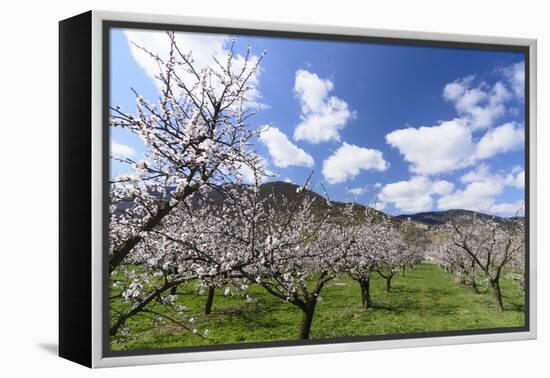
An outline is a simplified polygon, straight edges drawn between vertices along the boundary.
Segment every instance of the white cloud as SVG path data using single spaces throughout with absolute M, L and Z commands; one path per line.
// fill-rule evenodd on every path
M 315 112 L 319 112 L 323 110 L 328 94 L 334 87 L 333 83 L 329 80 L 319 78 L 317 74 L 304 70 L 298 70 L 296 73 L 294 91 L 299 97 L 303 113 L 305 114 Z
M 384 203 L 393 203 L 395 207 L 401 211 L 408 212 L 413 212 L 428 211 L 432 209 L 433 201 L 432 195 L 445 195 L 451 193 L 454 188 L 454 184 L 444 180 L 433 181 L 426 177 L 422 176 L 416 176 L 407 181 L 401 181 L 385 185 L 378 196 L 379 200 Z
M 406 161 L 412 164 L 411 171 L 418 174 L 426 175 L 449 171 L 467 166 L 472 163 L 471 159 L 475 151 L 475 147 L 470 130 L 459 120 L 456 120 L 444 122 L 437 126 L 430 127 L 410 128 L 397 130 L 386 135 L 386 139 L 387 143 L 396 148 L 403 154 Z
M 131 147 L 127 145 L 119 143 L 112 139 L 111 140 L 110 145 L 111 155 L 119 157 L 131 157 L 135 155 L 136 151 Z
M 482 163 L 474 170 L 468 172 L 461 177 L 460 180 L 463 183 L 481 182 L 490 179 L 494 179 L 494 177 L 490 171 L 490 167 L 486 164 Z
M 485 182 L 473 182 L 467 185 L 464 190 L 460 190 L 448 195 L 441 197 L 438 201 L 438 206 L 440 210 L 455 209 L 463 209 L 477 211 L 485 211 L 491 207 L 495 202 L 495 197 L 503 192 L 503 184 L 496 182 L 487 181 Z
M 519 189 L 523 189 L 525 186 L 525 173 L 523 170 L 513 175 L 512 173 L 508 178 L 508 182 L 510 185 L 515 187 Z
M 477 145 L 476 157 L 479 159 L 484 159 L 489 158 L 499 153 L 519 150 L 523 148 L 525 132 L 522 127 L 514 123 L 507 123 L 498 127 L 488 130 L 486 134 L 482 137 Z
M 410 171 L 420 175 L 431 175 L 445 173 L 471 166 L 498 154 L 521 150 L 524 145 L 524 129 L 521 125 L 511 122 L 495 126 L 499 118 L 508 112 L 505 105 L 519 95 L 516 91 L 522 84 L 521 79 L 524 75 L 520 66 L 512 66 L 502 71 L 506 80 L 498 81 L 492 86 L 484 82 L 476 82 L 475 76 L 469 76 L 455 81 L 446 85 L 443 91 L 443 98 L 453 104 L 459 117 L 430 127 L 408 128 L 393 131 L 386 136 L 387 143 L 398 149 L 410 166 Z M 524 172 L 521 167 L 517 167 L 509 174 L 493 174 L 485 164 L 480 164 L 478 168 L 462 176 L 460 181 L 467 185 L 461 190 L 437 193 L 441 196 L 436 203 L 440 209 L 453 209 L 458 208 L 482 211 L 504 211 L 509 204 L 496 204 L 496 198 L 503 192 L 505 187 L 510 186 L 520 189 L 524 187 Z M 413 211 L 426 210 L 432 207 L 433 193 L 428 190 L 431 182 L 426 178 L 413 177 L 413 179 L 385 186 L 380 196 L 383 201 L 391 202 L 403 211 Z M 479 130 L 487 130 L 479 137 Z
M 434 182 L 433 181 L 432 186 L 430 191 L 432 194 L 445 195 L 451 193 L 454 189 L 454 184 L 450 182 L 443 180 L 439 180 Z
M 331 184 L 339 183 L 353 178 L 359 174 L 361 170 L 371 170 L 384 171 L 389 167 L 389 163 L 384 160 L 382 152 L 377 150 L 361 147 L 344 142 L 336 151 L 323 162 L 322 172 L 326 180 Z
M 304 70 L 298 70 L 296 74 L 294 90 L 295 94 L 299 98 L 301 106 L 301 121 L 296 128 L 294 134 L 294 140 L 304 140 L 316 144 L 329 141 L 340 141 L 339 131 L 346 126 L 347 122 L 354 117 L 354 113 L 349 109 L 347 102 L 335 96 L 329 96 L 329 92 L 333 89 L 334 85 L 330 80 L 319 78 L 317 74 Z
M 256 183 L 256 178 L 260 184 L 266 181 L 268 177 L 277 175 L 271 171 L 267 168 L 268 164 L 264 158 L 260 156 L 258 161 L 263 168 L 265 175 L 260 175 L 257 177 L 255 176 L 254 171 L 249 165 L 242 163 L 237 164 L 237 171 L 240 175 L 243 182 L 247 184 L 251 184 Z
M 514 203 L 501 203 L 491 206 L 488 210 L 490 213 L 502 215 L 506 216 L 510 216 L 523 213 L 524 209 L 524 205 L 523 201 L 518 201 Z
M 506 114 L 506 108 L 504 104 L 512 98 L 511 94 L 504 84 L 500 81 L 496 83 L 491 87 L 483 82 L 474 87 L 475 76 L 468 76 L 445 85 L 443 92 L 443 98 L 447 101 L 453 103 L 457 112 L 466 125 L 473 130 L 484 129 L 492 127 L 499 118 Z
M 511 65 L 507 67 L 502 68 L 501 71 L 506 78 L 514 93 L 517 98 L 523 101 L 525 96 L 525 65 L 524 61 L 522 61 Z
M 524 171 L 520 166 L 516 166 L 507 174 L 502 173 L 498 174 L 494 174 L 490 171 L 490 167 L 482 162 L 476 169 L 466 173 L 459 180 L 464 183 L 483 182 L 490 182 L 502 185 L 514 187 L 520 189 L 524 188 Z
M 524 127 L 516 123 L 510 122 L 496 126 L 498 120 L 504 115 L 518 111 L 514 106 L 507 110 L 507 105 L 515 98 L 519 97 L 524 84 L 524 72 L 523 62 L 497 70 L 503 79 L 491 85 L 479 80 L 473 75 L 458 79 L 444 86 L 442 97 L 447 101 L 453 104 L 457 113 L 457 118 L 432 126 L 415 128 L 411 127 L 394 131 L 386 135 L 387 143 L 399 149 L 405 160 L 411 164 L 410 169 L 413 173 L 424 175 L 437 174 L 467 167 L 481 160 L 488 159 L 498 154 L 522 149 L 524 145 Z M 479 131 L 486 133 L 480 137 Z
M 283 181 L 287 183 L 294 184 L 294 182 L 289 178 L 285 178 Z
M 489 105 L 495 105 L 502 104 L 508 101 L 512 98 L 512 95 L 506 87 L 502 82 L 498 81 L 494 85 L 490 93 L 489 98 Z
M 497 154 L 520 150 L 524 145 L 524 128 L 514 123 L 507 123 L 488 130 L 477 142 L 473 137 L 472 132 L 461 119 L 443 122 L 439 125 L 430 127 L 411 128 L 396 130 L 386 135 L 387 143 L 398 149 L 403 156 L 405 161 L 411 163 L 410 169 L 414 174 L 429 175 L 452 171 L 470 166 L 481 160 L 491 158 Z
M 387 205 L 386 203 L 381 201 L 378 201 L 371 205 L 371 207 L 377 210 L 381 211 L 385 209 Z
M 353 188 L 347 189 L 347 192 L 355 196 L 360 196 L 364 194 L 365 194 L 366 191 L 365 188 L 361 187 L 356 187 L 358 188 Z
M 487 93 L 480 88 L 470 88 L 475 78 L 474 76 L 469 76 L 464 78 L 456 80 L 453 82 L 448 84 L 444 87 L 443 94 L 444 99 L 453 103 L 455 106 L 458 112 L 466 112 L 476 106 L 487 98 Z
M 138 64 L 152 80 L 159 91 L 163 90 L 163 83 L 156 78 L 159 73 L 159 67 L 156 61 L 148 54 L 136 45 L 143 47 L 167 61 L 170 49 L 170 40 L 165 31 L 126 29 L 124 31 L 132 55 Z M 225 35 L 183 32 L 175 32 L 175 38 L 178 46 L 183 54 L 192 53 L 193 64 L 195 69 L 199 72 L 206 67 L 217 67 L 214 58 L 223 63 L 227 58 L 229 37 Z M 256 75 L 252 75 L 248 83 L 252 87 L 247 94 L 248 100 L 247 106 L 264 107 L 260 102 L 261 96 L 257 88 L 258 80 L 261 70 L 257 70 Z M 179 77 L 191 88 L 196 82 L 196 78 L 183 66 L 177 66 L 175 69 Z M 243 68 L 245 57 L 239 54 L 234 54 L 231 70 L 236 73 Z M 213 76 L 212 84 L 220 93 L 222 88 L 221 83 Z M 249 64 L 254 64 L 259 60 L 258 56 L 251 54 Z
M 458 190 L 453 193 L 442 196 L 438 201 L 438 207 L 443 210 L 452 209 L 464 209 L 478 211 L 486 211 L 496 213 L 496 210 L 492 210 L 495 205 L 497 196 L 503 192 L 506 186 L 512 186 L 520 188 L 523 177 L 523 170 L 519 171 L 522 168 L 516 167 L 508 174 L 493 174 L 487 165 L 481 163 L 475 170 L 468 172 L 461 177 L 460 181 L 468 185 L 462 190 Z
M 310 168 L 314 166 L 314 159 L 303 150 L 299 148 L 291 142 L 285 134 L 275 127 L 267 127 L 260 135 L 259 139 L 266 146 L 275 166 L 282 168 L 285 168 L 291 166 L 301 166 Z
M 444 180 L 433 181 L 424 176 L 416 176 L 407 181 L 402 181 L 385 185 L 377 198 L 382 202 L 394 204 L 396 208 L 404 212 L 413 212 L 428 211 L 433 209 L 434 195 L 440 196 L 437 200 L 437 206 L 440 210 L 457 209 L 463 209 L 502 214 L 518 211 L 518 205 L 513 203 L 514 207 L 512 212 L 512 204 L 497 204 L 496 199 L 504 190 L 508 186 L 518 186 L 525 172 L 519 167 L 515 167 L 510 174 L 493 174 L 487 165 L 482 164 L 476 169 L 466 173 L 460 178 L 461 182 L 467 184 L 463 190 L 454 190 L 454 184 Z

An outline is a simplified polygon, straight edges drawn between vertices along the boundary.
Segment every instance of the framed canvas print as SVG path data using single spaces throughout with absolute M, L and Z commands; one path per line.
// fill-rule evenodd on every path
M 529 339 L 536 337 L 535 267 L 536 177 L 536 41 L 524 39 L 253 22 L 91 11 L 60 22 L 60 356 L 88 366 L 97 367 L 340 351 Z

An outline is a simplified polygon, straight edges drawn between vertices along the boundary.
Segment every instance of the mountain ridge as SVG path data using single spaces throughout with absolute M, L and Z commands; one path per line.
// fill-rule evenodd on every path
M 439 226 L 456 219 L 460 217 L 470 217 L 475 215 L 482 218 L 495 220 L 501 224 L 507 224 L 516 217 L 502 217 L 474 211 L 462 209 L 452 209 L 450 210 L 434 211 L 422 212 L 407 214 L 392 215 L 379 210 L 374 210 L 378 213 L 386 215 L 397 221 L 402 222 L 409 220 L 409 219 L 417 223 L 430 226 Z M 297 200 L 303 193 L 299 194 L 299 185 L 283 181 L 270 181 L 260 185 L 260 197 L 265 198 L 271 195 L 272 201 L 279 202 L 276 200 L 285 197 L 292 202 Z M 313 206 L 314 211 L 318 214 L 326 212 L 331 208 L 338 215 L 345 206 L 351 202 L 330 201 L 330 206 L 326 201 L 325 197 L 310 189 L 304 187 L 305 194 L 315 199 Z M 215 202 L 223 201 L 223 194 L 213 192 L 208 196 Z M 131 201 L 124 203 L 118 203 L 118 211 L 123 210 L 129 206 Z M 353 202 L 358 211 L 371 207 L 359 203 Z
M 401 221 L 405 221 L 410 218 L 413 221 L 430 226 L 438 226 L 460 217 L 470 217 L 475 216 L 487 219 L 492 219 L 502 224 L 506 224 L 516 218 L 514 217 L 506 217 L 475 211 L 463 209 L 452 209 L 448 210 L 420 212 L 409 214 L 402 214 L 394 215 L 379 211 L 393 218 Z M 262 184 L 260 190 L 264 192 L 271 190 L 291 197 L 296 195 L 296 190 L 299 186 L 295 184 L 282 181 L 273 181 Z M 304 189 L 312 196 L 319 199 L 321 203 L 325 203 L 325 198 L 311 189 Z M 335 201 L 331 202 L 336 206 L 344 206 L 349 203 Z M 359 208 L 367 208 L 368 206 L 357 203 L 353 204 Z
M 404 220 L 409 218 L 414 221 L 432 226 L 441 225 L 459 217 L 468 216 L 475 216 L 487 219 L 493 219 L 500 223 L 506 223 L 514 219 L 516 217 L 503 217 L 486 213 L 463 209 L 450 209 L 448 210 L 421 212 L 409 214 L 400 214 L 395 216 L 396 218 Z

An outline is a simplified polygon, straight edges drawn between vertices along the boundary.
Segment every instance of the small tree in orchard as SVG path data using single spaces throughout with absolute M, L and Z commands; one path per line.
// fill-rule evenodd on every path
M 320 218 L 312 212 L 312 204 L 319 199 L 301 195 L 293 202 L 284 197 L 281 203 L 268 209 L 267 221 L 260 229 L 254 247 L 258 252 L 257 263 L 242 269 L 243 274 L 266 290 L 270 294 L 299 308 L 303 312 L 299 335 L 300 339 L 309 339 L 317 302 L 321 300 L 321 292 L 325 285 L 337 275 L 337 260 L 345 239 L 342 235 L 342 228 L 336 224 L 328 222 L 327 215 Z M 302 186 L 297 191 L 303 191 Z
M 508 275 L 519 287 L 523 292 L 526 288 L 525 283 L 525 267 L 526 269 L 525 251 L 521 250 L 513 255 L 510 261 L 509 266 Z
M 434 261 L 448 273 L 456 277 L 460 284 L 466 285 L 468 277 L 472 288 L 476 293 L 480 293 L 476 276 L 476 267 L 475 260 L 461 248 L 444 240 L 437 240 L 429 249 L 428 253 L 431 259 Z
M 399 271 L 403 265 L 407 250 L 406 251 L 407 246 L 403 241 L 401 233 L 397 226 L 392 224 L 390 219 L 386 219 L 387 226 L 379 244 L 379 257 L 376 271 L 386 282 L 386 291 L 391 292 L 391 284 L 392 280 Z
M 401 229 L 402 238 L 403 242 L 406 247 L 402 254 L 402 266 L 403 274 L 404 276 L 407 265 L 411 269 L 425 258 L 426 251 L 431 243 L 427 235 L 427 231 L 425 227 L 409 220 L 402 225 Z
M 373 209 L 367 208 L 363 214 L 363 218 L 356 221 L 356 225 L 350 225 L 347 227 L 351 240 L 348 244 L 348 249 L 342 249 L 342 257 L 339 261 L 339 270 L 345 273 L 359 284 L 361 292 L 361 302 L 363 308 L 369 308 L 373 305 L 370 288 L 370 284 L 372 273 L 376 271 L 380 263 L 380 251 L 383 250 L 385 241 L 385 233 L 390 226 L 388 220 L 384 217 L 381 221 L 379 216 Z
M 259 195 L 259 180 L 253 185 L 230 185 L 214 190 L 204 190 L 199 193 L 203 198 L 193 201 L 187 206 L 182 206 L 177 209 L 174 214 L 158 233 L 171 236 L 171 240 L 181 245 L 183 249 L 193 246 L 205 252 L 200 259 L 195 255 L 193 270 L 200 275 L 198 282 L 199 292 L 207 292 L 204 310 L 204 315 L 209 315 L 212 310 L 216 288 L 221 289 L 224 294 L 228 295 L 236 291 L 244 291 L 247 287 L 247 280 L 235 271 L 239 264 L 252 264 L 255 257 L 252 240 L 258 223 L 266 218 L 262 200 Z M 191 220 L 192 224 L 187 223 Z
M 524 226 L 523 219 L 515 218 L 504 224 L 500 224 L 493 219 L 487 219 L 475 216 L 446 225 L 449 235 L 448 243 L 462 251 L 474 261 L 486 278 L 494 291 L 497 309 L 501 311 L 504 310 L 500 281 L 505 268 L 514 258 L 518 254 L 523 254 L 525 245 Z
M 111 157 L 129 166 L 133 172 L 113 179 L 110 186 L 111 215 L 110 230 L 110 272 L 122 263 L 135 246 L 185 199 L 204 186 L 219 187 L 230 181 L 240 181 L 243 171 L 262 170 L 262 162 L 250 145 L 251 138 L 257 136 L 260 131 L 249 126 L 248 121 L 254 113 L 250 106 L 254 80 L 262 57 L 253 56 L 249 48 L 244 58 L 236 53 L 234 40 L 225 56 L 213 56 L 210 65 L 199 67 L 193 59 L 193 54 L 177 44 L 175 34 L 167 31 L 167 42 L 170 46 L 168 56 L 162 57 L 144 47 L 140 47 L 159 66 L 156 78 L 160 83 L 161 93 L 158 102 L 148 101 L 135 91 L 137 109 L 135 113 L 127 113 L 117 106 L 111 108 L 110 123 L 111 127 L 124 129 L 140 137 L 144 143 L 146 150 L 144 160 L 136 161 L 128 157 Z

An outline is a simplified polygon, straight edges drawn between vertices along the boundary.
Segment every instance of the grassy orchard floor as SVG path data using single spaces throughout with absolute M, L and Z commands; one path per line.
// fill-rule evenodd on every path
M 393 279 L 391 292 L 385 292 L 385 281 L 377 275 L 373 275 L 371 290 L 374 308 L 362 310 L 359 285 L 345 276 L 328 283 L 321 293 L 322 299 L 317 306 L 311 332 L 311 338 L 327 338 L 343 336 L 361 336 L 390 334 L 522 326 L 524 322 L 523 303 L 523 294 L 517 284 L 503 279 L 502 290 L 506 309 L 503 313 L 496 310 L 493 294 L 489 287 L 481 287 L 482 294 L 475 294 L 470 287 L 461 285 L 437 266 L 430 264 L 422 264 L 406 272 L 405 278 L 400 274 Z M 127 337 L 114 337 L 111 341 L 112 350 L 164 348 L 194 345 L 222 344 L 246 342 L 261 342 L 277 340 L 292 340 L 297 338 L 302 314 L 298 308 L 272 296 L 257 286 L 250 286 L 249 293 L 257 299 L 256 303 L 247 303 L 241 295 L 222 296 L 220 290 L 216 291 L 212 315 L 198 315 L 195 326 L 200 332 L 207 328 L 210 332 L 209 338 L 201 338 L 175 325 L 167 323 L 151 330 L 151 320 L 141 317 L 136 317 L 128 323 L 130 331 Z M 202 313 L 207 295 L 197 295 L 194 285 L 190 285 L 178 289 L 183 293 L 176 303 L 189 307 L 189 314 Z M 113 309 L 126 306 L 121 299 L 112 303 Z

